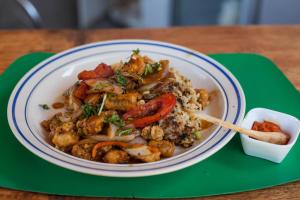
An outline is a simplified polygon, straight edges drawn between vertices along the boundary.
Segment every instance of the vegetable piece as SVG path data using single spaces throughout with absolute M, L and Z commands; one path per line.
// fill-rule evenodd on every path
M 202 135 L 200 131 L 196 131 L 193 133 L 196 140 L 200 140 L 202 137 Z
M 140 53 L 140 49 L 138 48 L 134 50 L 131 52 L 134 54 L 139 54 Z
M 114 73 L 111 67 L 112 66 L 106 65 L 108 64 L 101 63 L 93 70 L 85 70 L 79 73 L 78 75 L 78 79 L 81 80 L 85 80 L 99 78 L 107 78 L 113 75 L 114 75 Z
M 91 79 L 83 81 L 91 88 L 87 91 L 88 94 L 95 93 L 99 93 L 104 92 L 109 93 L 122 94 L 123 92 L 122 88 L 119 86 L 110 82 L 109 81 L 104 79 L 99 78 L 97 79 Z
M 98 115 L 100 115 L 103 109 L 107 96 L 106 92 L 103 97 L 103 99 L 100 107 L 98 113 Z
M 75 88 L 74 92 L 73 93 L 74 96 L 82 100 L 87 96 L 88 85 L 84 82 L 80 82 L 79 86 Z
M 119 70 L 116 72 L 116 79 L 118 83 L 122 86 L 125 86 L 127 83 L 127 79 L 123 76 Z
M 115 135 L 118 129 L 118 125 L 117 127 L 115 124 L 109 123 L 109 126 L 107 130 L 107 135 L 110 139 L 111 138 L 115 137 Z
M 117 125 L 115 126 L 123 127 L 125 124 L 125 122 L 120 118 L 118 114 L 115 114 L 111 115 L 112 116 L 106 118 L 105 121 L 105 123 L 111 123 Z
M 65 99 L 64 102 L 66 110 L 70 112 L 73 112 L 73 114 L 77 113 L 81 113 L 82 112 L 82 108 L 81 104 L 82 104 L 81 100 L 76 97 L 73 95 L 75 90 L 79 85 L 78 83 L 78 86 L 73 85 L 73 86 L 66 90 L 63 95 L 64 95 Z
M 145 69 L 143 75 L 146 76 L 153 73 L 154 71 L 154 67 L 153 66 L 155 65 L 151 64 L 147 63 L 149 64 L 146 64 Z
M 100 134 L 98 135 L 93 135 L 85 136 L 89 139 L 95 140 L 99 142 L 99 141 L 103 142 L 101 141 L 116 141 L 125 142 L 129 142 L 135 139 L 139 134 L 133 134 L 121 136 L 116 136 L 112 137 L 112 138 L 106 135 L 102 135 Z
M 159 71 L 162 70 L 162 64 L 158 62 L 154 63 L 147 63 L 145 67 L 145 69 L 143 75 L 146 76 L 148 75 Z M 169 61 L 160 61 L 163 62 L 167 62 L 166 64 L 168 64 L 168 62 Z
M 137 106 L 136 108 L 124 114 L 123 117 L 124 120 L 128 120 L 131 118 L 135 118 L 129 123 L 133 124 L 134 127 L 138 128 L 142 128 L 154 122 L 158 121 L 168 115 L 173 109 L 176 103 L 176 98 L 173 94 L 169 93 L 168 93 L 157 97 L 157 98 L 150 101 L 145 104 Z M 146 116 L 152 113 L 155 112 L 155 114 L 148 116 Z
M 157 82 L 161 80 L 167 76 L 169 72 L 169 61 L 167 60 L 162 60 L 158 63 L 152 64 L 153 65 L 147 64 L 145 68 L 144 75 L 145 76 L 143 79 L 142 84 L 145 85 L 155 82 Z
M 132 128 L 130 128 L 123 130 L 119 130 L 117 133 L 119 136 L 126 135 L 130 134 L 132 132 Z
M 51 108 L 46 104 L 39 104 L 40 107 L 45 110 L 49 110 Z
M 159 84 L 159 82 L 153 82 L 146 85 L 141 86 L 143 87 L 138 88 L 138 91 L 142 92 L 149 91 L 153 88 Z
M 113 75 L 114 75 L 114 71 L 112 70 L 111 66 L 108 65 L 104 63 L 99 64 L 97 67 L 96 67 L 94 71 L 100 76 L 98 77 L 105 78 L 109 77 Z
M 98 149 L 103 148 L 101 147 L 112 146 L 116 146 L 125 148 L 129 146 L 129 144 L 124 142 L 112 141 L 107 141 L 103 142 L 100 142 L 95 145 L 92 150 L 92 158 L 94 158 L 98 155 L 97 154 Z
M 85 118 L 87 118 L 93 115 L 96 115 L 97 113 L 96 108 L 94 107 L 90 104 L 84 104 L 83 107 L 83 114 Z

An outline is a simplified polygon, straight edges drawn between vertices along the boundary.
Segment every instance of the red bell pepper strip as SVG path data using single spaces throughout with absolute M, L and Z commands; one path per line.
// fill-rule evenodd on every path
M 82 81 L 83 82 L 80 82 L 79 86 L 76 88 L 75 89 L 73 93 L 74 96 L 82 100 L 88 95 L 86 93 L 88 89 L 88 85 Z
M 124 120 L 128 120 L 132 118 L 134 119 L 128 124 L 134 124 L 132 125 L 136 128 L 142 128 L 152 123 L 156 122 L 165 117 L 172 111 L 176 103 L 176 98 L 173 94 L 169 93 L 160 96 L 150 101 L 145 104 L 137 106 L 136 108 L 126 113 L 122 116 Z M 155 114 L 150 115 L 152 114 L 151 113 L 155 112 Z
M 101 63 L 93 70 L 85 70 L 79 73 L 78 75 L 78 79 L 80 80 L 84 80 L 100 78 L 106 78 L 111 76 L 114 75 L 114 71 L 112 70 L 111 66 L 107 65 L 108 64 Z

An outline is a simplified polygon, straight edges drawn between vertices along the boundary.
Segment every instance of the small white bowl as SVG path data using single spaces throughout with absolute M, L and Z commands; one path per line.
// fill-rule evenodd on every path
M 263 108 L 256 108 L 249 111 L 243 121 L 241 126 L 247 129 L 251 129 L 254 122 L 255 121 L 261 122 L 266 121 L 270 121 L 279 125 L 282 131 L 290 135 L 290 139 L 287 145 L 281 145 L 273 144 L 253 139 L 243 134 L 240 134 L 242 144 L 245 154 L 261 158 L 272 161 L 272 162 L 279 163 L 283 160 L 295 143 L 298 137 L 300 129 L 300 121 L 296 118 L 290 115 L 283 113 Z

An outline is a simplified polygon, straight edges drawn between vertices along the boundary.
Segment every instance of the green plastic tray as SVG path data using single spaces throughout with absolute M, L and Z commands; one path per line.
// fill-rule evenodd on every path
M 1 129 L 0 140 L 1 149 L 0 154 L 1 159 L 0 170 L 0 186 L 10 188 L 52 194 L 83 196 L 123 197 L 158 198 L 179 198 L 196 197 L 245 191 L 263 188 L 294 181 L 300 179 L 299 159 L 300 151 L 300 145 L 298 141 L 282 164 L 277 164 L 257 158 L 244 155 L 238 134 L 233 138 L 231 142 L 218 152 L 204 161 L 182 170 L 168 174 L 138 178 L 114 178 L 88 175 L 75 172 L 56 166 L 32 154 L 19 143 L 12 134 L 7 122 L 6 112 L 8 99 L 12 90 L 19 79 L 32 67 L 53 54 L 47 53 L 34 53 L 23 56 L 10 65 L 6 71 L 0 77 L 0 95 L 1 99 L 0 112 L 0 125 Z M 300 94 L 274 64 L 266 58 L 256 54 L 220 54 L 210 56 L 226 66 L 237 78 L 244 89 L 248 110 L 255 107 L 263 107 L 287 113 L 300 118 Z

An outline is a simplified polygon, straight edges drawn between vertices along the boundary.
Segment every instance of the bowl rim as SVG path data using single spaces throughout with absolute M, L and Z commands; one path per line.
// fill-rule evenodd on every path
M 266 108 L 260 107 L 255 107 L 257 108 L 252 108 L 252 109 L 248 111 L 243 120 L 241 124 L 243 126 L 246 121 L 248 121 L 250 116 L 257 112 L 265 111 L 269 113 L 272 113 L 272 115 L 278 115 L 294 120 L 293 125 L 298 125 L 297 130 L 294 134 L 293 132 L 294 137 L 287 143 L 289 144 L 282 145 L 269 143 L 264 141 L 257 140 L 243 134 L 239 133 L 242 139 L 247 140 L 247 142 L 250 142 L 255 143 L 260 145 L 264 145 L 274 149 L 282 149 L 291 148 L 296 142 L 299 136 L 300 132 L 300 123 L 299 119 L 289 114 L 274 110 Z M 252 122 L 252 125 L 255 120 L 254 118 L 253 122 L 251 119 L 249 122 Z

